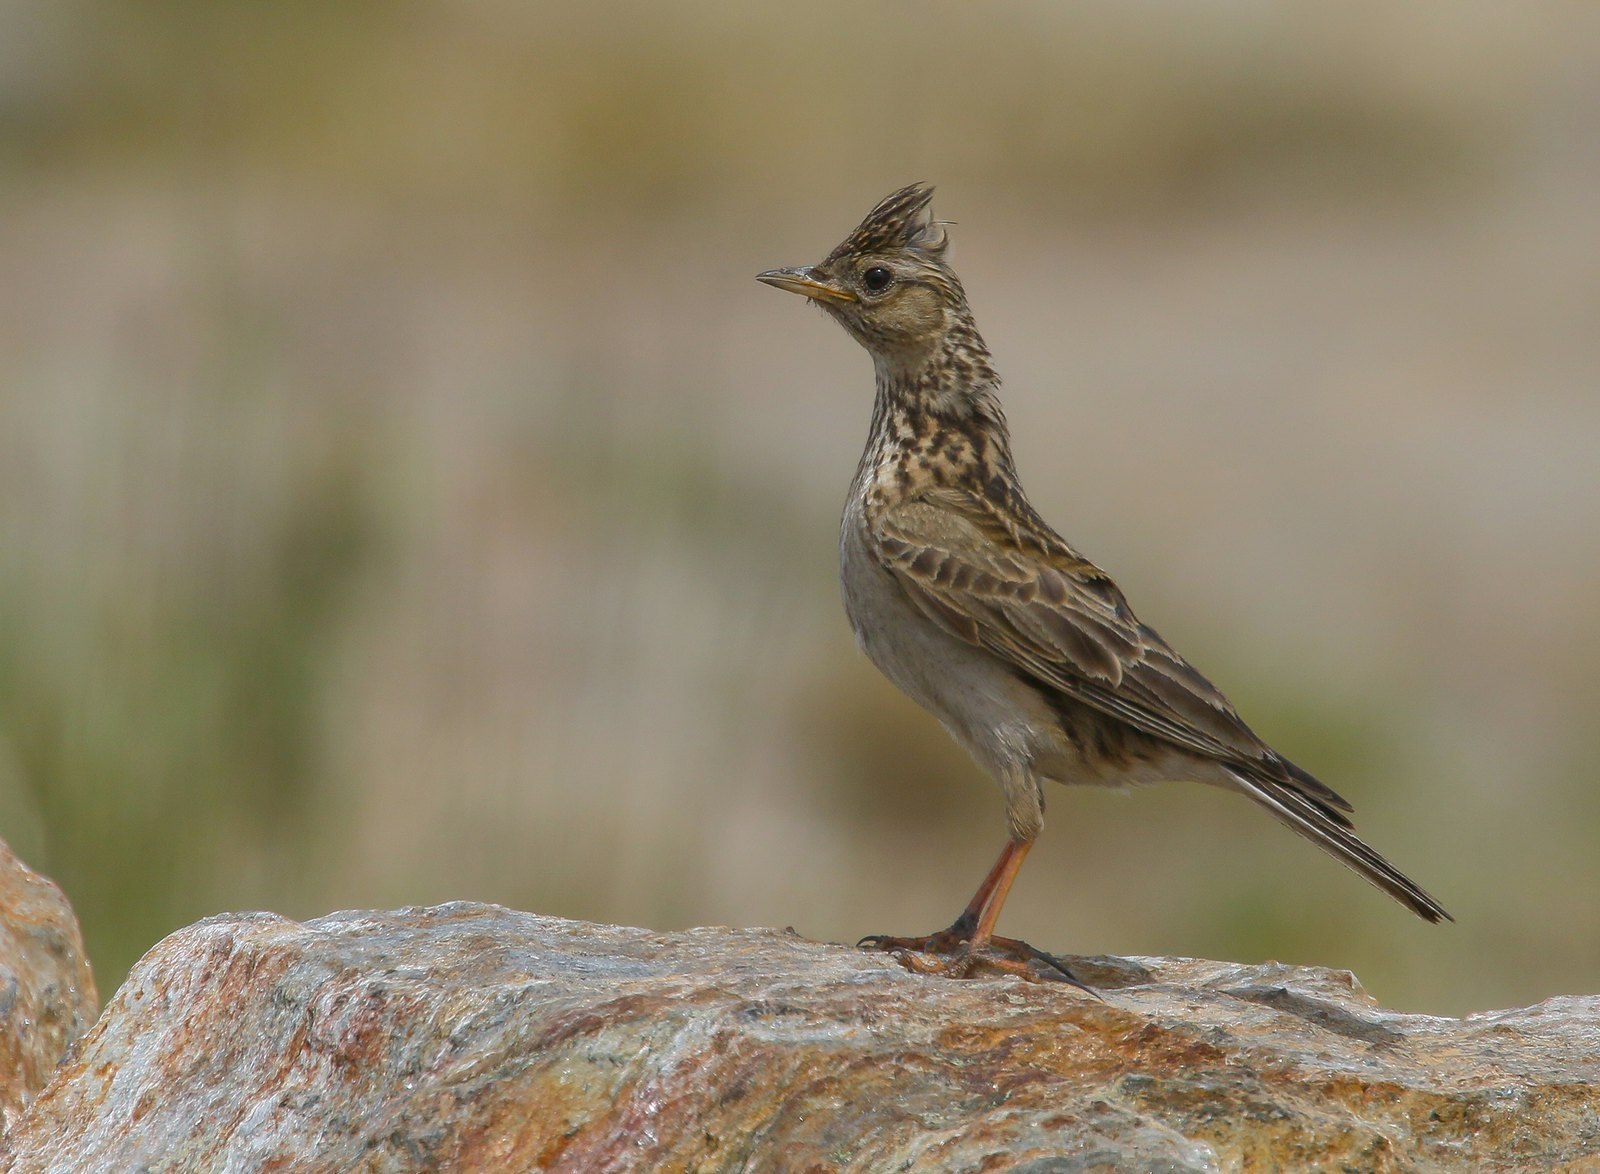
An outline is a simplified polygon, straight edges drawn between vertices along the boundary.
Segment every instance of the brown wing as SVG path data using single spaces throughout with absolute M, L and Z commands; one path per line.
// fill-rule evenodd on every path
M 878 557 L 925 616 L 962 640 L 983 647 L 1042 684 L 1159 739 L 1300 793 L 1342 826 L 1349 802 L 1274 752 L 1248 728 L 1221 692 L 1134 615 L 1114 582 L 1035 518 L 1024 531 L 1009 527 L 987 500 L 962 492 L 943 490 L 887 508 L 872 521 Z

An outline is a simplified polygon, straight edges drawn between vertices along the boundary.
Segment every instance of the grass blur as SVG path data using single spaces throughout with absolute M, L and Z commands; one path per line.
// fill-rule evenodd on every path
M 210 912 L 254 906 L 292 915 L 470 897 L 563 915 L 651 925 L 788 924 L 822 938 L 931 930 L 953 917 L 1000 846 L 1004 825 L 992 785 L 856 654 L 834 590 L 834 520 L 868 423 L 870 365 L 837 328 L 750 279 L 758 269 L 816 260 L 887 190 L 914 179 L 934 180 L 968 291 L 1004 374 L 1023 479 L 1045 516 L 1118 577 L 1141 613 L 1226 689 L 1259 732 L 1356 802 L 1361 830 L 1456 913 L 1459 926 L 1427 928 L 1237 799 L 1192 788 L 1050 796 L 1049 827 L 1007 909 L 1006 930 L 1058 950 L 1277 959 L 1351 967 L 1386 1003 L 1450 1013 L 1597 989 L 1600 807 L 1600 440 L 1599 37 L 1578 6 L 1465 4 L 1434 14 L 1388 6 L 1110 4 L 525 5 L 489 0 L 62 3 L 0 7 L 0 834 L 75 901 L 103 990 L 162 934 Z

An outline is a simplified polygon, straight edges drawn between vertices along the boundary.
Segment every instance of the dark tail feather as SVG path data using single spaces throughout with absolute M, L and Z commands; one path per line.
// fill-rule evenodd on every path
M 1437 901 L 1339 822 L 1342 817 L 1320 809 L 1318 805 L 1278 781 L 1253 779 L 1238 773 L 1236 778 L 1242 790 L 1296 832 L 1326 850 L 1380 889 L 1431 923 L 1454 920 Z
M 1312 800 L 1314 804 L 1330 811 L 1336 810 L 1348 813 L 1353 811 L 1353 807 L 1344 797 L 1310 774 L 1286 759 L 1279 759 L 1280 763 L 1293 781 L 1295 787 Z M 1335 814 L 1335 821 L 1346 827 L 1351 826 L 1349 820 Z

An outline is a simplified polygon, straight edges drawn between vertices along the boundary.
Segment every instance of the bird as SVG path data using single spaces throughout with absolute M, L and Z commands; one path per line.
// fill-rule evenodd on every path
M 1196 781 L 1242 794 L 1430 923 L 1453 919 L 1436 900 L 1354 833 L 1348 800 L 1258 738 L 1219 689 L 1134 614 L 1117 583 L 1046 524 L 1024 493 L 1014 464 L 998 375 L 948 254 L 948 224 L 931 218 L 932 186 L 916 182 L 887 195 L 820 263 L 760 272 L 758 281 L 807 298 L 841 325 L 872 357 L 876 386 L 869 435 L 845 501 L 840 530 L 840 580 L 844 606 L 859 646 L 885 677 L 932 715 L 1000 786 L 1009 834 L 1003 850 L 963 912 L 948 929 L 917 937 L 870 935 L 857 945 L 888 951 L 914 972 L 957 978 L 1002 974 L 1088 987 L 1054 956 L 993 931 L 1017 874 L 1043 827 L 1046 783 L 1115 786 L 1164 781 Z

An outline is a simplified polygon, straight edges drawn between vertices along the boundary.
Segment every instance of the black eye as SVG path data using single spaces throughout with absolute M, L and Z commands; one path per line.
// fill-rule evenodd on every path
M 862 276 L 863 284 L 868 291 L 876 293 L 885 290 L 892 282 L 893 276 L 887 268 L 880 266 L 874 266 L 865 270 Z

